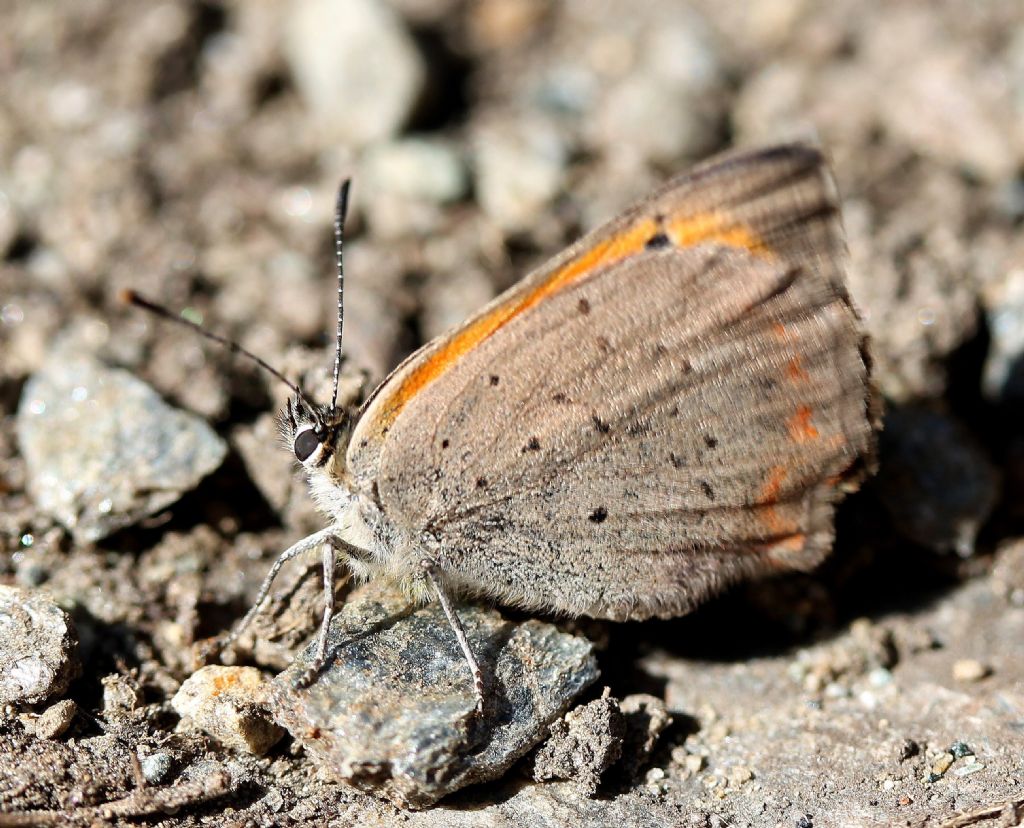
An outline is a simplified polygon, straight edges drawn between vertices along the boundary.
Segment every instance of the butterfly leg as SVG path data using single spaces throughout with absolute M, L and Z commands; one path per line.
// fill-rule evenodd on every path
M 430 581 L 437 595 L 440 604 L 462 650 L 472 674 L 477 702 L 475 711 L 477 716 L 483 715 L 484 707 L 484 684 L 483 675 L 475 656 L 471 648 L 463 626 L 444 587 L 442 580 L 438 573 L 436 563 L 430 559 L 423 559 L 420 564 L 426 576 Z
M 260 587 L 253 605 L 246 614 L 225 637 L 217 641 L 216 649 L 221 650 L 229 648 L 252 622 L 269 594 L 272 584 L 282 567 L 287 561 L 324 544 L 328 545 L 333 550 L 333 528 L 329 527 L 313 534 L 299 541 L 284 552 L 275 561 Z M 332 552 L 332 581 L 333 579 L 333 551 Z
M 329 536 L 323 545 L 322 554 L 324 603 L 322 619 L 317 637 L 313 659 L 305 671 L 295 679 L 294 684 L 296 688 L 308 687 L 323 667 L 327 659 L 328 637 L 335 608 L 335 579 L 336 553 L 339 548 L 344 549 L 347 545 L 334 536 Z

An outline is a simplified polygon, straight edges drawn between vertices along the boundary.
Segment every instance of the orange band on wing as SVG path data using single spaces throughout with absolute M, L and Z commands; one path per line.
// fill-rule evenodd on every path
M 678 246 L 685 247 L 708 241 L 715 241 L 728 246 L 746 249 L 757 256 L 771 256 L 773 251 L 758 235 L 748 228 L 732 221 L 724 214 L 717 210 L 668 219 L 666 228 L 670 239 Z
M 381 427 L 389 426 L 408 402 L 422 389 L 442 374 L 453 363 L 518 315 L 598 268 L 613 264 L 642 251 L 648 241 L 663 228 L 654 218 L 645 217 L 621 231 L 599 242 L 553 273 L 543 282 L 519 298 L 494 308 L 459 331 L 445 344 L 427 357 L 404 377 L 385 403 L 379 416 Z M 770 255 L 770 249 L 750 230 L 731 222 L 719 212 L 707 212 L 668 220 L 664 229 L 677 246 L 686 247 L 707 241 L 716 241 L 725 245 L 743 248 L 757 255 Z
M 413 396 L 440 375 L 454 362 L 515 317 L 597 267 L 615 263 L 642 250 L 647 241 L 656 231 L 656 223 L 651 219 L 645 219 L 597 244 L 552 274 L 549 278 L 515 301 L 495 307 L 491 312 L 479 318 L 454 335 L 451 340 L 428 357 L 404 378 L 381 413 L 382 425 L 390 423 Z

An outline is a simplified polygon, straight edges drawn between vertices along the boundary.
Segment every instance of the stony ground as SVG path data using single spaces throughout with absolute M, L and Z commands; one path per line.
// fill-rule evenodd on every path
M 97 0 L 58 4 L 16 0 L 6 5 L 0 37 L 0 578 L 8 621 L 50 596 L 67 612 L 48 627 L 59 655 L 66 616 L 77 633 L 79 674 L 67 663 L 36 696 L 11 699 L 8 651 L 0 723 L 0 825 L 134 822 L 156 825 L 827 825 L 1008 826 L 1024 821 L 1024 273 L 1024 10 L 1016 0 L 983 3 L 779 0 L 751 3 L 600 0 L 336 0 L 127 3 Z M 834 159 L 853 260 L 853 292 L 865 313 L 888 411 L 879 476 L 840 510 L 837 551 L 818 572 L 740 588 L 680 621 L 582 628 L 597 645 L 601 677 L 549 746 L 519 762 L 499 781 L 464 789 L 433 809 L 410 814 L 330 780 L 297 743 L 285 738 L 260 759 L 188 729 L 168 702 L 190 672 L 190 645 L 244 612 L 274 553 L 322 524 L 276 443 L 273 415 L 283 390 L 195 337 L 123 308 L 117 295 L 132 287 L 203 320 L 314 386 L 329 372 L 333 310 L 331 208 L 338 180 L 355 176 L 347 270 L 345 399 L 355 400 L 417 343 L 444 330 L 560 246 L 692 161 L 726 146 L 817 134 Z M 230 447 L 225 463 L 171 506 L 95 542 L 67 531 L 25 493 L 30 470 L 16 437 L 15 414 L 27 381 L 53 354 L 72 349 L 143 378 L 172 406 L 204 417 Z M 296 572 L 261 631 L 253 663 L 278 670 L 315 624 L 317 571 Z M 596 762 L 567 781 L 546 781 L 563 757 L 608 745 L 616 707 L 599 698 L 605 685 L 617 699 L 649 694 L 651 739 L 626 738 L 616 762 Z

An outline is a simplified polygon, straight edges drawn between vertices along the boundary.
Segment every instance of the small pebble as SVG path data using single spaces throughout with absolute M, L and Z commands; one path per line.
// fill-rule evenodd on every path
M 985 306 L 990 340 L 987 350 L 982 379 L 982 388 L 985 396 L 994 401 L 1008 401 L 1019 402 L 1024 395 L 1024 384 L 1018 368 L 1024 352 L 1024 267 L 1011 267 L 998 279 L 985 285 L 982 297 Z
M 657 783 L 665 779 L 666 774 L 663 768 L 652 768 L 645 774 L 645 779 L 648 784 Z
M 965 757 L 974 755 L 974 751 L 963 741 L 957 741 L 949 748 L 949 752 L 953 755 L 955 759 L 960 759 Z
M 236 667 L 209 665 L 198 670 L 183 683 L 171 701 L 171 706 L 182 719 L 182 727 L 202 730 L 228 748 L 256 755 L 264 755 L 284 734 L 284 730 L 269 719 L 265 711 L 267 680 L 262 672 L 253 667 Z
M 849 697 L 852 694 L 850 688 L 846 685 L 835 682 L 831 682 L 824 687 L 824 694 L 826 698 L 836 699 Z
M 954 776 L 961 777 L 976 773 L 985 769 L 986 766 L 976 761 L 971 761 L 957 768 L 953 772 Z
M 590 139 L 596 144 L 612 148 L 617 153 L 630 159 L 659 163 L 678 163 L 680 158 L 697 156 L 714 145 L 721 126 L 724 72 L 718 48 L 705 19 L 681 3 L 660 16 L 657 24 L 638 34 L 633 63 L 623 76 L 608 84 L 590 124 Z
M 1016 172 L 1020 162 L 1019 133 L 1005 126 L 1004 114 L 1015 107 L 1010 84 L 992 83 L 983 69 L 985 61 L 973 59 L 968 44 L 970 39 L 941 37 L 934 34 L 940 27 L 928 25 L 930 21 L 909 16 L 901 25 L 885 26 L 877 41 L 865 48 L 888 52 L 892 62 L 886 69 L 891 82 L 877 84 L 877 105 L 881 128 L 895 140 L 933 159 L 932 163 L 963 169 L 971 175 L 990 181 L 998 181 Z
M 36 561 L 24 558 L 17 563 L 16 575 L 16 579 L 19 585 L 32 589 L 42 586 L 47 580 L 50 574 L 46 566 Z
M 1000 545 L 997 551 L 996 557 L 991 573 L 991 584 L 993 592 L 1015 607 L 1024 607 L 1024 540 L 1017 538 Z
M 46 594 L 0 585 L 0 705 L 35 704 L 63 693 L 80 671 L 77 635 L 70 617 Z
M 46 709 L 43 713 L 26 723 L 30 730 L 41 739 L 55 739 L 64 734 L 74 719 L 78 708 L 74 701 L 66 699 L 57 702 Z
M 943 753 L 933 763 L 931 767 L 931 773 L 941 776 L 949 769 L 955 760 L 953 755 L 950 753 Z
M 905 739 L 901 745 L 898 752 L 898 758 L 900 762 L 902 762 L 919 754 L 921 749 L 920 745 L 915 741 L 911 739 Z
M 157 752 L 144 757 L 140 760 L 140 764 L 144 778 L 152 785 L 157 785 L 166 781 L 173 767 L 173 758 L 170 753 L 162 752 Z
M 748 782 L 754 778 L 753 772 L 748 768 L 744 766 L 737 766 L 730 769 L 728 773 L 728 778 L 731 785 L 735 786 L 739 786 Z
M 893 676 L 891 671 L 885 668 L 876 668 L 869 673 L 868 678 L 869 682 L 875 687 L 880 688 L 891 684 L 893 680 Z
M 688 755 L 683 763 L 686 770 L 692 774 L 695 774 L 703 770 L 706 766 L 707 762 L 706 757 L 699 755 Z
M 991 669 L 986 665 L 975 659 L 962 659 L 955 662 L 952 669 L 952 675 L 955 680 L 961 682 L 968 683 L 980 681 L 990 675 Z

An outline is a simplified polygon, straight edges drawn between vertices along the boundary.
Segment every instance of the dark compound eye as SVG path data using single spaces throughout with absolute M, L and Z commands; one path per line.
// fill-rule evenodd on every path
M 293 448 L 295 455 L 299 461 L 304 461 L 308 459 L 321 443 L 313 429 L 307 429 L 300 432 L 296 437 L 294 441 Z

